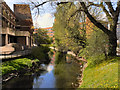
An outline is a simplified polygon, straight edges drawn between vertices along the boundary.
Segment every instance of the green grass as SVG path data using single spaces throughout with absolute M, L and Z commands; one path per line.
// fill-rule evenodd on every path
M 120 60 L 120 57 L 115 57 L 113 58 L 103 62 L 102 63 L 98 65 L 93 67 L 89 67 L 89 64 L 88 67 L 84 70 L 83 75 L 83 82 L 81 86 L 79 87 L 82 88 L 118 88 L 118 60 Z
M 8 73 L 14 70 L 17 70 L 24 69 L 25 66 L 28 66 L 29 69 L 32 65 L 32 62 L 36 62 L 40 61 L 37 59 L 33 60 L 26 58 L 21 58 L 19 59 L 14 60 L 10 61 L 7 61 L 2 63 L 2 67 L 1 66 L 0 68 L 2 68 L 2 76 L 3 75 Z

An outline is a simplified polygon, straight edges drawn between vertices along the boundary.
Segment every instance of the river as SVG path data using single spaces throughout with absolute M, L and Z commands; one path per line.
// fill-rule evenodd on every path
M 50 55 L 51 61 L 48 65 L 44 64 L 41 64 L 41 66 L 46 70 L 44 71 L 38 71 L 34 73 L 30 74 L 25 74 L 18 77 L 14 78 L 7 82 L 8 83 L 3 84 L 3 88 L 27 88 L 31 89 L 38 88 L 57 88 L 55 89 L 60 88 L 73 88 L 72 84 L 76 82 L 76 79 L 78 75 L 80 70 L 80 66 L 79 64 L 75 62 L 74 58 L 73 58 L 70 56 L 65 56 L 65 58 L 60 58 L 63 59 L 63 62 L 59 64 L 55 64 L 55 60 L 57 59 L 56 57 L 56 53 L 55 50 L 51 56 Z M 67 57 L 67 60 L 64 59 Z

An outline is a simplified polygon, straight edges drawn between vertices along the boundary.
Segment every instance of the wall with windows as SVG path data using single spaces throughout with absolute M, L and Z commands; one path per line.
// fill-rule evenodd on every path
M 16 23 L 15 22 L 16 18 L 14 13 L 13 12 L 5 2 L 2 2 L 2 13 L 1 11 L 2 19 L 2 27 L 4 28 L 8 27 L 13 29 L 14 31 L 15 29 L 15 25 Z
M 14 10 L 15 9 L 14 13 L 10 8 L 6 3 L 7 2 L 2 2 L 1 5 L 2 6 L 0 14 L 1 19 L 0 20 L 2 23 L 2 31 L 1 29 L 2 33 L 1 31 L 2 41 L 2 46 L 4 46 L 10 43 L 17 43 L 31 47 L 29 46 L 31 46 L 33 41 L 32 42 L 32 38 L 33 30 L 31 28 L 33 25 L 31 13 L 29 6 L 30 5 L 22 4 L 13 5 L 15 6 Z M 22 18 L 22 19 L 20 18 L 21 16 Z M 27 9 L 26 7 L 27 5 Z

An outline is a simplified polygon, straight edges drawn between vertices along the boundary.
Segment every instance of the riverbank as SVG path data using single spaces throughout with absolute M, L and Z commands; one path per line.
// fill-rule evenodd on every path
M 81 86 L 79 87 L 82 88 L 118 88 L 118 62 L 120 61 L 120 57 L 115 57 L 110 59 L 106 61 L 105 61 L 98 65 L 93 67 L 92 66 L 91 68 L 89 63 L 88 64 L 87 68 L 83 71 L 83 82 Z M 88 59 L 88 63 L 89 61 Z
M 2 63 L 2 79 L 3 83 L 8 81 L 13 78 L 21 75 L 25 73 L 29 72 L 33 73 L 36 68 L 40 69 L 41 71 L 42 69 L 40 66 L 41 62 L 37 59 L 32 60 L 28 58 L 18 58 L 20 59 L 16 59 L 11 61 L 7 61 Z
M 2 71 L 2 81 L 5 82 L 6 82 L 14 77 L 16 77 L 27 72 L 32 72 L 30 73 L 35 72 L 33 71 L 37 69 L 42 70 L 42 67 L 41 69 L 40 64 L 48 64 L 50 60 L 47 53 L 49 52 L 49 48 L 47 47 L 40 46 L 38 47 L 34 47 L 32 50 L 32 51 L 31 55 L 23 57 L 24 58 L 15 59 L 6 61 L 2 63 L 2 67 L 0 67 Z

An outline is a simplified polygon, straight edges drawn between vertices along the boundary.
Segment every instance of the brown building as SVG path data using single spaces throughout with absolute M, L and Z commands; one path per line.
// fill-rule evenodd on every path
M 54 35 L 54 30 L 53 32 L 52 27 L 48 27 L 46 28 L 42 28 L 46 30 L 47 30 L 47 34 L 49 37 L 53 37 Z
M 86 17 L 86 19 L 85 23 L 86 27 L 85 26 L 86 30 L 86 33 L 87 39 L 90 35 L 91 37 L 91 34 L 94 30 L 95 32 L 97 27 L 87 18 L 89 17 Z M 102 21 L 98 21 L 101 22 L 102 22 L 103 25 L 107 28 L 108 28 L 108 22 Z M 95 27 L 96 27 L 96 28 L 95 29 Z
M 53 32 L 52 27 L 48 27 L 46 28 L 42 28 L 40 29 L 47 30 L 47 34 L 49 37 L 53 37 L 54 35 L 54 30 Z M 34 29 L 34 33 L 33 31 L 34 34 L 38 32 L 36 31 L 39 29 Z
M 1 7 L 2 5 L 2 9 L 0 13 L 0 14 L 2 25 L 2 32 L 0 33 L 2 37 L 2 46 L 8 46 L 6 45 L 11 44 L 13 43 L 18 44 L 23 47 L 31 47 L 32 45 L 32 38 L 33 30 L 31 28 L 33 25 L 31 13 L 29 5 L 23 4 L 14 4 L 14 13 L 5 2 L 2 2 Z

